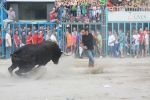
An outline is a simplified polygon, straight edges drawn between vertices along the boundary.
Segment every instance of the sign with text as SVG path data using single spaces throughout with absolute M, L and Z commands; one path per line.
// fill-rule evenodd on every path
M 130 22 L 133 21 L 131 22 L 135 21 L 133 22 L 140 21 L 149 21 L 150 23 L 150 11 L 145 11 L 141 12 L 143 11 L 139 12 L 121 12 L 117 11 L 119 12 L 108 12 L 108 21 L 112 22 L 110 21 L 117 22 L 123 22 L 121 21 L 126 22 Z

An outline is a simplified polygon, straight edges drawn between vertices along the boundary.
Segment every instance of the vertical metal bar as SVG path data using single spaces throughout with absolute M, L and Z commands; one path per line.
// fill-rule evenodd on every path
M 12 30 L 12 34 L 13 32 L 12 37 L 13 41 L 12 44 L 13 52 L 14 50 L 14 45 L 15 47 L 14 42 L 14 31 L 15 33 L 14 28 L 14 23 L 11 25 L 13 25 Z M 20 24 L 19 23 L 19 25 L 20 25 Z
M 148 46 L 149 48 L 148 48 L 148 54 L 150 54 L 150 46 Z M 150 30 L 150 27 L 149 27 L 150 25 L 149 25 L 150 23 L 148 23 L 148 30 Z M 150 35 L 150 32 L 149 35 Z M 150 39 L 149 39 L 150 40 Z M 150 42 L 150 41 L 149 41 Z
M 32 35 L 34 32 L 34 25 L 32 23 Z
M 112 34 L 114 34 L 114 23 L 112 23 Z
M 108 27 L 106 27 L 106 45 L 105 43 L 106 49 L 106 57 L 108 54 Z M 108 8 L 106 6 L 106 25 L 108 25 Z
M 132 23 L 130 21 L 130 45 L 131 43 L 130 48 L 130 54 L 132 54 L 133 45 L 132 44 Z M 131 48 L 132 48 L 132 49 L 131 50 Z
M 125 37 L 126 35 L 126 23 L 124 23 L 124 35 Z M 127 53 L 126 48 L 126 46 L 124 45 L 123 44 L 124 48 L 124 55 Z M 124 44 L 125 44 L 126 38 L 124 37 Z

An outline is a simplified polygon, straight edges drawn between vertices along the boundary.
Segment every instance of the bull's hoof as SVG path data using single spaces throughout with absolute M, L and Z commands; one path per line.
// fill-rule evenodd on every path
M 9 74 L 12 76 L 13 75 L 12 70 L 11 68 L 8 68 Z

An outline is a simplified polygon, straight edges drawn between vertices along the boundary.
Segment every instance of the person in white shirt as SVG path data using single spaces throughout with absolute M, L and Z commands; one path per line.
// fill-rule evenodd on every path
M 11 30 L 8 30 L 8 32 L 5 37 L 5 41 L 6 43 L 5 44 L 7 52 L 6 53 L 7 56 L 6 57 L 8 60 L 10 58 L 11 50 L 12 43 L 11 40 Z
M 139 48 L 139 44 L 140 36 L 137 31 L 136 29 L 135 32 L 135 33 L 132 38 L 134 40 L 132 40 L 134 45 L 133 52 L 133 54 L 135 58 L 138 57 Z
M 46 35 L 46 39 L 44 40 L 49 41 L 50 39 L 50 31 L 47 31 Z
M 109 51 L 110 57 L 113 57 L 113 53 L 114 47 L 115 38 L 114 35 L 112 35 L 111 31 L 109 31 L 109 35 L 108 40 Z
M 145 57 L 147 57 L 148 50 L 149 46 L 149 30 L 145 36 Z
M 55 41 L 57 42 L 56 35 L 56 31 L 54 27 L 51 37 L 50 35 L 50 40 Z

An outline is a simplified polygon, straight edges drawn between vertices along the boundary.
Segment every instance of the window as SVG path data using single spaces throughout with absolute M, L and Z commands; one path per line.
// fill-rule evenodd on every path
M 18 8 L 19 16 L 19 20 L 46 20 L 47 19 L 47 15 L 46 10 L 47 12 L 47 4 L 46 3 L 38 2 L 39 3 L 31 2 L 26 3 L 24 2 L 20 2 L 22 3 L 18 3 Z

